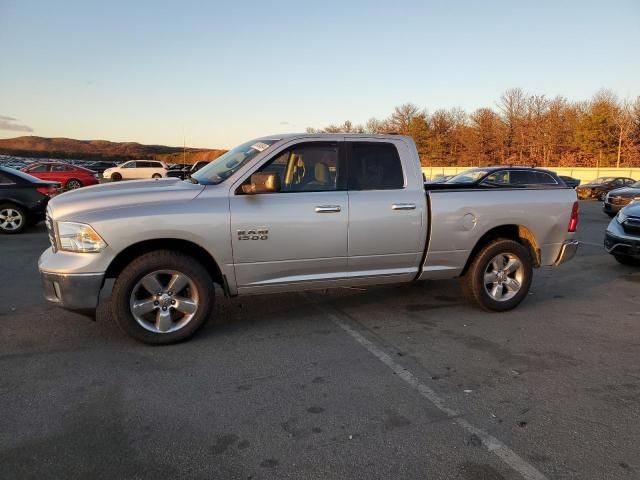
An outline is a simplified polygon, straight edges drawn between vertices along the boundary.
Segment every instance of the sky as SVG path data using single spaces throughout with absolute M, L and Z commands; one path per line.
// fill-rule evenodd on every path
M 494 105 L 503 91 L 517 86 L 532 94 L 563 95 L 572 100 L 585 100 L 604 87 L 624 98 L 640 95 L 640 0 L 565 1 L 412 1 L 240 1 L 0 0 L 0 139 L 24 135 L 120 141 L 215 148 L 227 148 L 251 138 L 282 132 L 297 132 L 350 120 L 354 123 L 388 116 L 395 106 L 410 101 L 430 111 L 458 106 L 468 111 Z

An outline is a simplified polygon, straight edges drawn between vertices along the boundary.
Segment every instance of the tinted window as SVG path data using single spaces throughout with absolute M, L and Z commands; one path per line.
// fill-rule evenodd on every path
M 616 187 L 620 187 L 624 185 L 623 179 L 619 178 L 612 182 L 612 186 Z
M 148 163 L 148 167 L 153 168 L 162 168 L 162 164 L 158 162 L 146 162 Z
M 547 173 L 533 170 L 499 170 L 489 175 L 482 183 L 486 183 L 502 185 L 512 185 L 516 186 L 533 185 L 556 185 L 557 183 L 553 177 Z
M 44 164 L 40 164 L 30 168 L 28 171 L 31 172 L 37 173 L 48 172 L 49 170 L 49 165 Z
M 134 161 L 130 162 L 128 162 L 122 165 L 121 168 L 135 168 L 136 166 L 136 162 Z M 140 163 L 139 161 L 138 163 Z
M 492 173 L 485 178 L 481 183 L 488 183 L 492 184 L 505 185 L 510 183 L 511 176 L 509 171 L 505 170 L 500 170 Z
M 61 172 L 70 171 L 71 169 L 71 168 L 65 165 L 52 165 L 51 170 L 53 172 Z
M 625 179 L 625 184 L 629 186 L 634 184 L 636 182 L 632 179 Z
M 350 153 L 348 162 L 349 176 L 348 187 L 352 190 L 373 190 L 400 189 L 404 187 L 404 178 L 400 158 L 395 145 L 388 143 L 380 143 L 352 142 L 350 146 Z
M 338 161 L 338 144 L 334 142 L 310 142 L 296 145 L 276 155 L 274 159 L 258 171 L 263 172 L 275 173 L 280 177 L 281 192 L 324 191 L 333 191 L 337 189 L 339 172 Z

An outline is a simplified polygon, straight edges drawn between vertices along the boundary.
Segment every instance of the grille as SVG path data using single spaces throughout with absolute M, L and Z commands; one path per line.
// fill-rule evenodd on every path
M 48 233 L 49 238 L 52 248 L 54 252 L 57 250 L 57 246 L 56 242 L 55 231 L 54 223 L 50 215 L 50 213 L 48 209 L 47 210 L 46 215 L 46 219 L 45 221 Z
M 640 233 L 640 217 L 628 217 L 626 221 L 624 222 L 623 227 L 626 232 L 639 233 Z

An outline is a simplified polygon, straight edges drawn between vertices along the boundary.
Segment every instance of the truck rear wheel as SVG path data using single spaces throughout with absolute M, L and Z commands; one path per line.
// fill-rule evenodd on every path
M 533 273 L 533 263 L 528 249 L 519 243 L 509 239 L 496 239 L 485 246 L 478 252 L 462 279 L 462 285 L 465 295 L 469 301 L 488 311 L 506 311 L 514 308 L 525 298 L 529 291 Z
M 144 343 L 156 345 L 176 343 L 188 339 L 204 324 L 210 315 L 214 304 L 215 292 L 213 281 L 205 269 L 191 257 L 182 253 L 168 250 L 156 250 L 143 255 L 132 261 L 118 276 L 113 289 L 111 302 L 113 315 L 118 326 L 130 336 Z

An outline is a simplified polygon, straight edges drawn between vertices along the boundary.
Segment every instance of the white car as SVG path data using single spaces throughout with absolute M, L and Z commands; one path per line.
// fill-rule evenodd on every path
M 153 179 L 167 177 L 168 166 L 163 162 L 151 160 L 131 160 L 112 168 L 106 169 L 103 173 L 103 178 L 115 181 L 134 179 Z

